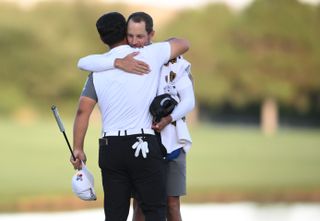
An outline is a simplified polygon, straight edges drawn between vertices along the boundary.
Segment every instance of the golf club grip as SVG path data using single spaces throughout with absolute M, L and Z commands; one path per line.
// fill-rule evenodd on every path
M 70 152 L 74 161 L 76 161 L 76 159 L 70 145 L 69 141 L 65 132 L 65 130 L 61 119 L 59 115 L 57 107 L 54 105 L 52 105 L 51 109 L 53 113 L 58 125 L 60 130 L 63 134 L 68 146 Z
M 60 117 L 58 111 L 57 107 L 53 105 L 51 108 L 53 112 L 53 113 L 58 125 L 61 132 L 64 132 L 65 130 L 64 126 Z

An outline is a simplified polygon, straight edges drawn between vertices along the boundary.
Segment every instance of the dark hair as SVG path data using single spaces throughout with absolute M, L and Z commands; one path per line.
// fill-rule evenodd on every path
M 111 46 L 124 40 L 126 36 L 126 22 L 125 17 L 121 14 L 117 12 L 111 12 L 101 16 L 97 21 L 96 23 L 96 27 L 99 33 L 101 40 L 110 47 Z
M 128 17 L 127 24 L 132 18 L 133 22 L 140 23 L 142 21 L 146 22 L 145 23 L 145 27 L 148 34 L 150 34 L 153 30 L 153 21 L 152 17 L 148 14 L 144 12 L 136 12 L 132 14 Z

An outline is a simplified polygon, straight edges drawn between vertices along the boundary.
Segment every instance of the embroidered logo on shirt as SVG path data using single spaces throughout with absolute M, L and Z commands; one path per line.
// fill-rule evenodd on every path
M 170 62 L 172 64 L 177 63 L 177 59 L 180 59 L 180 56 L 177 57 L 170 60 L 165 64 L 163 65 L 168 66 L 169 66 Z
M 165 80 L 168 84 L 168 82 L 172 82 L 176 77 L 177 74 L 175 72 L 171 71 L 170 72 L 171 73 L 168 73 L 170 74 L 165 76 Z M 168 80 L 168 75 L 169 77 L 169 78 Z

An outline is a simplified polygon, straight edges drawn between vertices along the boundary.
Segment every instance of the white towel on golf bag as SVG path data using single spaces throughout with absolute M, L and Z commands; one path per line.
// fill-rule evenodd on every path
M 161 138 L 162 144 L 166 147 L 167 153 L 170 153 L 177 149 L 181 148 L 182 147 L 186 153 L 188 152 L 191 147 L 192 143 L 192 141 L 187 125 L 185 121 L 181 119 L 180 119 L 176 121 L 176 126 L 175 126 L 171 124 L 167 125 L 161 132 Z

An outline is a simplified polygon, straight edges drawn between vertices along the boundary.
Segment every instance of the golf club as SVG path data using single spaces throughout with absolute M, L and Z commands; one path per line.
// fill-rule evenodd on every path
M 64 126 L 60 117 L 58 111 L 57 107 L 54 105 L 52 105 L 51 109 L 53 113 L 58 125 L 60 130 L 63 134 L 66 141 L 69 149 L 73 158 L 74 161 L 76 161 L 76 159 L 74 155 L 69 142 L 65 132 Z

